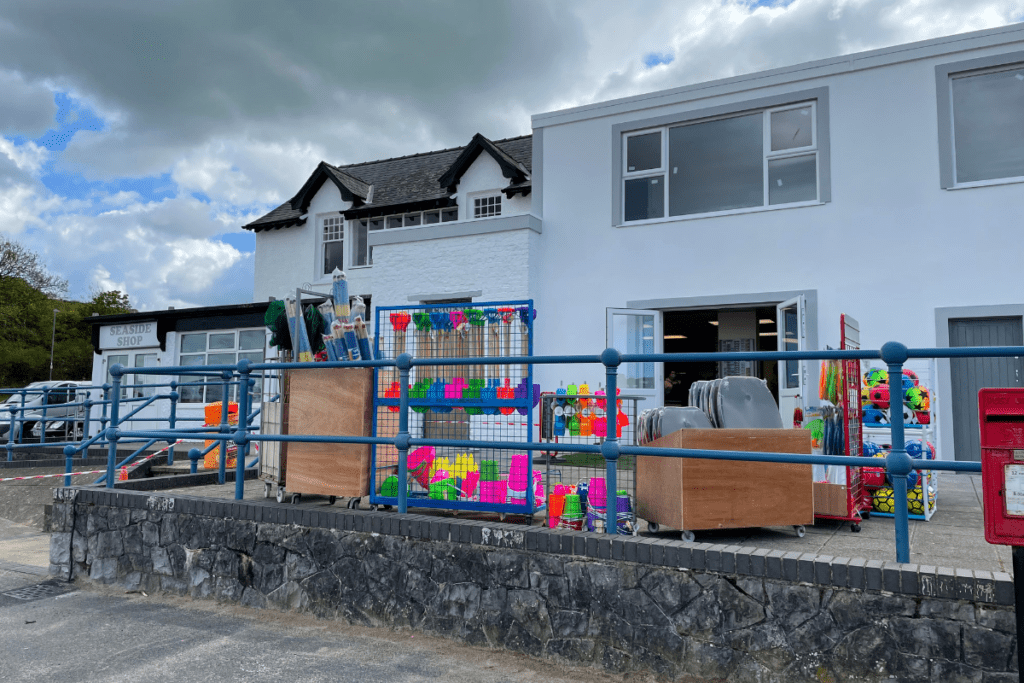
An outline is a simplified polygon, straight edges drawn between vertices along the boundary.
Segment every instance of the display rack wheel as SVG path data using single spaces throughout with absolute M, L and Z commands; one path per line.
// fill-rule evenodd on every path
M 860 524 L 858 523 L 852 523 L 851 526 L 851 532 L 855 533 L 859 533 L 861 530 Z
M 392 506 L 388 504 L 384 504 L 380 506 L 380 509 L 384 511 L 388 511 L 392 510 Z
M 376 504 L 372 504 L 372 502 L 369 506 L 369 510 L 372 511 L 376 511 L 378 510 L 378 506 Z
M 533 526 L 534 522 L 534 515 L 528 515 L 526 519 L 526 522 L 528 526 Z
M 657 533 L 660 528 L 660 524 L 653 522 L 648 522 L 647 525 L 648 531 L 652 533 Z
M 682 531 L 681 537 L 684 542 L 691 543 L 695 541 L 695 535 L 693 531 Z
M 862 520 L 866 520 L 870 519 L 871 515 L 871 511 L 869 510 L 864 510 L 860 512 Z
M 264 498 L 269 499 L 271 496 L 272 490 L 272 486 L 270 482 L 265 482 L 264 493 Z
M 330 505 L 334 505 L 337 499 L 337 497 L 331 494 L 328 498 L 328 504 Z
M 357 497 L 355 498 L 350 498 L 347 503 L 346 506 L 347 509 L 358 509 L 361 499 Z
M 283 504 L 285 496 L 285 488 L 278 486 L 276 493 L 276 501 Z
M 806 534 L 806 530 L 805 526 L 801 525 L 795 525 L 793 528 L 798 538 L 803 538 Z
M 296 505 L 300 502 L 301 494 L 297 493 L 292 493 L 290 501 L 292 505 Z

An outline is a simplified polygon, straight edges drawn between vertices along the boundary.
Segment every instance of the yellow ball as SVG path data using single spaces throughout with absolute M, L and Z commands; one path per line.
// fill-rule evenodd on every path
M 918 486 L 908 491 L 908 512 L 911 514 L 920 515 L 924 515 L 924 503 L 921 486 Z
M 873 509 L 878 512 L 887 513 L 891 514 L 895 510 L 893 489 L 890 487 L 884 487 L 876 490 L 873 496 Z

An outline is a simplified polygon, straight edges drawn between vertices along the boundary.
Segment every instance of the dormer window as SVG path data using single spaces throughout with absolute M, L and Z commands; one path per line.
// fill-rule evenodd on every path
M 501 215 L 501 194 L 498 195 L 479 197 L 474 198 L 474 219 L 486 218 Z

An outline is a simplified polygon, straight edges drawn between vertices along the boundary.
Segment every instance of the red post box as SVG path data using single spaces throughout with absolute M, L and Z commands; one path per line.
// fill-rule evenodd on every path
M 1024 547 L 1024 389 L 980 389 L 979 394 L 979 414 L 985 536 L 989 543 Z

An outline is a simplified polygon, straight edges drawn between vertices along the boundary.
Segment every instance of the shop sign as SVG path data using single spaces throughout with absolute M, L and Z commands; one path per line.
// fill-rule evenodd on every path
M 100 331 L 100 349 L 104 350 L 111 349 L 121 349 L 154 347 L 158 346 L 156 321 L 146 321 L 136 323 L 101 326 Z

